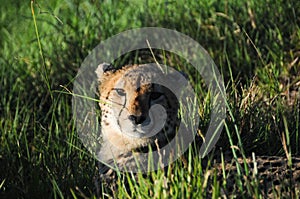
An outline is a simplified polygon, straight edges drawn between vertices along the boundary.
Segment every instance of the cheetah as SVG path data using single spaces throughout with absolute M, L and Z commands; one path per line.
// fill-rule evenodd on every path
M 158 150 L 175 137 L 180 122 L 180 118 L 178 110 L 180 105 L 174 94 L 167 88 L 161 85 L 153 84 L 153 80 L 162 76 L 166 77 L 161 66 L 154 64 L 133 65 L 125 66 L 120 69 L 116 69 L 109 64 L 104 63 L 99 65 L 96 71 L 99 84 L 98 88 L 99 92 L 101 115 L 102 144 L 101 149 L 98 155 L 103 162 L 114 164 L 118 166 L 124 165 L 128 166 L 134 162 L 133 156 L 134 152 L 148 152 L 149 146 Z M 209 170 L 210 174 L 216 172 L 218 181 L 224 181 L 224 172 L 231 175 L 226 177 L 228 190 L 238 189 L 234 182 L 234 175 L 236 172 L 239 164 L 243 170 L 243 164 L 248 165 L 250 173 L 246 178 L 250 176 L 260 178 L 261 189 L 264 190 L 265 197 L 272 197 L 274 192 L 274 185 L 281 185 L 278 181 L 282 182 L 286 181 L 288 187 L 292 188 L 300 189 L 300 158 L 296 157 L 292 159 L 292 165 L 288 165 L 288 159 L 275 156 L 262 156 L 254 158 L 239 159 L 234 162 L 230 161 L 216 163 L 213 170 Z M 151 107 L 160 104 L 167 111 L 154 115 L 151 110 Z M 167 76 L 173 84 L 181 84 L 170 72 Z M 225 196 L 231 195 L 224 192 Z M 160 122 L 165 120 L 165 123 Z

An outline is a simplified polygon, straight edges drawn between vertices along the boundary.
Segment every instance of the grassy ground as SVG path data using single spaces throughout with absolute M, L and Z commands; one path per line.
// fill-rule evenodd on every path
M 299 155 L 300 151 L 299 125 L 300 47 L 300 3 L 296 0 L 285 1 L 281 0 L 225 1 L 206 0 L 201 2 L 193 1 L 99 1 L 55 0 L 48 2 L 40 1 L 28 2 L 2 0 L 0 11 L 0 75 L 0 133 L 0 196 L 9 198 L 16 197 L 34 198 L 41 197 L 59 198 L 66 197 L 77 198 L 95 196 L 95 187 L 93 179 L 97 174 L 97 162 L 82 145 L 77 135 L 72 118 L 71 96 L 56 91 L 63 91 L 62 85 L 71 90 L 73 78 L 86 55 L 100 42 L 119 32 L 137 27 L 152 26 L 174 29 L 188 35 L 199 42 L 210 54 L 224 77 L 226 87 L 229 109 L 224 132 L 216 150 L 221 146 L 226 149 L 230 146 L 230 141 L 246 156 L 254 152 L 258 155 Z M 149 174 L 146 178 L 140 175 L 138 184 L 134 179 L 130 181 L 130 192 L 126 191 L 122 185 L 122 178 L 118 179 L 119 191 L 114 195 L 120 197 L 136 197 L 147 198 L 150 192 L 154 198 L 176 197 L 181 198 L 193 198 L 202 194 L 205 198 L 204 177 L 199 158 L 192 158 L 192 150 L 187 155 L 188 167 L 184 168 L 178 161 L 166 176 L 160 171 Z M 214 182 L 214 195 L 219 196 L 221 183 Z

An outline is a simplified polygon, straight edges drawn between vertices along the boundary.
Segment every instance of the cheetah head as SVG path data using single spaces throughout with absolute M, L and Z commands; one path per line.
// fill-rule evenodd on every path
M 167 88 L 161 85 L 153 83 L 160 78 L 169 78 L 172 83 L 176 84 L 176 79 L 172 78 L 172 74 L 165 74 L 160 67 L 155 64 L 151 64 L 126 66 L 118 70 L 111 69 L 108 64 L 100 64 L 96 71 L 99 83 L 101 118 L 101 126 L 104 142 L 108 142 L 116 148 L 121 151 L 128 151 L 153 144 L 156 139 L 162 143 L 174 136 L 176 130 L 176 126 L 179 122 L 178 113 L 179 104 L 174 94 Z

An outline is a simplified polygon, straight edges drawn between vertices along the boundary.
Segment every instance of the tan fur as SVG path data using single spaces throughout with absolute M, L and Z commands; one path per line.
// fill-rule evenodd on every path
M 118 157 L 139 148 L 154 144 L 156 139 L 162 140 L 167 138 L 169 134 L 174 134 L 177 122 L 178 122 L 177 114 L 178 104 L 171 96 L 165 96 L 168 92 L 163 88 L 151 85 L 152 80 L 162 73 L 160 68 L 153 64 L 154 65 L 139 65 L 127 66 L 115 71 L 103 71 L 100 65 L 96 72 L 99 80 L 100 106 L 102 114 L 101 119 L 101 125 L 103 142 L 100 154 L 101 159 L 107 160 L 113 157 Z M 140 133 L 135 132 L 135 126 L 129 123 L 132 122 L 127 118 L 131 116 L 148 120 L 150 118 L 149 113 L 150 105 L 153 100 L 151 96 L 153 92 L 160 93 L 163 95 L 156 100 L 160 105 L 164 106 L 168 113 L 168 117 L 166 123 L 166 128 L 156 135 L 151 137 L 134 137 Z M 153 117 L 151 121 L 154 123 L 158 123 L 163 118 L 156 118 L 160 116 L 151 116 Z M 143 124 L 137 124 L 138 128 Z

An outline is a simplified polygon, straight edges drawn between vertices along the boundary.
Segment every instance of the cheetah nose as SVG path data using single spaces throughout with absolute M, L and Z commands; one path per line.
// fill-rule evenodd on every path
M 128 119 L 132 121 L 136 124 L 142 124 L 146 119 L 146 117 L 142 115 L 140 116 L 131 115 L 127 118 L 130 118 Z

